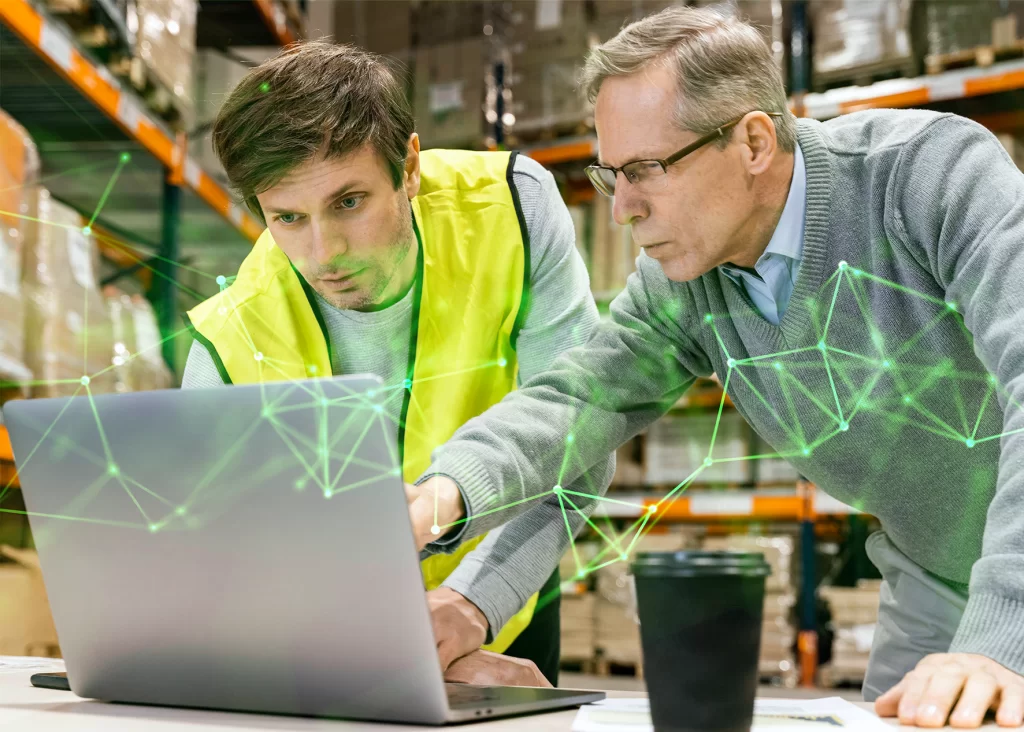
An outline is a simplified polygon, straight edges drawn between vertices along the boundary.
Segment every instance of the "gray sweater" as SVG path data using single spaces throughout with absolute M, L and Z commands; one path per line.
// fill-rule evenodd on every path
M 444 473 L 457 479 L 473 516 L 551 489 L 558 479 L 571 480 L 666 411 L 696 377 L 718 373 L 741 414 L 770 445 L 826 492 L 879 518 L 894 544 L 931 574 L 970 595 L 952 650 L 983 654 L 1022 674 L 1024 668 L 1024 334 L 1024 179 L 992 134 L 965 118 L 928 112 L 880 110 L 847 115 L 826 123 L 800 120 L 799 138 L 808 170 L 804 255 L 790 306 L 778 327 L 759 316 L 742 290 L 716 269 L 687 284 L 668 281 L 657 262 L 642 255 L 625 291 L 613 302 L 611 322 L 601 324 L 588 344 L 558 358 L 552 368 L 458 431 L 437 453 L 429 474 Z M 515 515 L 517 507 L 469 520 L 465 537 L 484 531 Z M 550 449 L 572 433 L 577 437 L 566 451 Z
M 532 159 L 518 157 L 513 173 L 530 237 L 532 303 L 516 346 L 521 382 L 547 369 L 558 354 L 587 340 L 599 319 L 590 291 L 588 273 L 576 249 L 573 223 L 550 173 Z M 545 582 L 569 546 L 569 537 L 558 502 L 534 502 L 532 510 L 490 534 L 478 548 L 468 554 L 443 584 L 463 594 L 482 610 L 489 623 L 489 641 Z M 366 312 L 340 310 L 318 297 L 332 346 L 334 373 L 375 373 L 389 386 L 400 386 L 406 377 L 410 330 L 412 326 L 412 300 L 411 293 L 386 310 Z M 203 346 L 193 342 L 183 378 L 183 389 L 224 385 L 212 359 Z M 614 461 L 604 460 L 576 482 L 575 491 L 604 493 L 612 477 Z M 392 390 L 396 397 L 386 402 L 386 412 L 396 425 L 400 419 L 402 388 Z M 584 518 L 574 513 L 569 518 L 574 533 L 583 526 Z M 588 515 L 596 504 L 592 501 L 578 502 Z

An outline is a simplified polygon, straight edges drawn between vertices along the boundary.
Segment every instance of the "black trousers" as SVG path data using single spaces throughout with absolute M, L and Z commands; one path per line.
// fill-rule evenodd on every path
M 557 568 L 539 592 L 538 603 L 530 623 L 505 652 L 506 655 L 533 661 L 552 685 L 557 687 L 560 658 L 560 580 Z

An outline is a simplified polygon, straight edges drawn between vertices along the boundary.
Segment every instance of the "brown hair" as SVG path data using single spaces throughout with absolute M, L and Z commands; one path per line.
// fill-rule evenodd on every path
M 632 75 L 653 64 L 664 63 L 675 71 L 680 97 L 675 121 L 683 129 L 702 134 L 710 133 L 723 124 L 754 110 L 781 113 L 774 121 L 779 147 L 786 152 L 793 152 L 796 142 L 796 120 L 788 108 L 782 77 L 767 43 L 754 27 L 738 19 L 709 8 L 671 7 L 626 26 L 618 35 L 590 52 L 582 73 L 582 86 L 591 102 L 595 100 L 603 82 L 606 78 Z
M 212 136 L 214 148 L 233 187 L 254 214 L 266 223 L 256 196 L 279 182 L 291 169 L 322 154 L 329 158 L 344 156 L 370 142 L 388 166 L 396 189 L 401 185 L 409 138 L 414 128 L 413 115 L 398 73 L 385 58 L 352 46 L 317 41 L 293 45 L 248 73 L 228 97 L 215 120 Z

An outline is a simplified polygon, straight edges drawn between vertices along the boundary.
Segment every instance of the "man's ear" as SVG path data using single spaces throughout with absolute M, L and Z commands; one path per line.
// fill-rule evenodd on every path
M 756 111 L 745 116 L 742 121 L 738 124 L 734 134 L 743 147 L 741 154 L 742 160 L 748 174 L 753 175 L 759 175 L 769 170 L 773 161 L 779 150 L 775 127 L 771 117 L 764 112 Z
M 409 200 L 415 198 L 419 191 L 420 185 L 420 142 L 417 133 L 411 133 L 408 143 L 403 182 Z

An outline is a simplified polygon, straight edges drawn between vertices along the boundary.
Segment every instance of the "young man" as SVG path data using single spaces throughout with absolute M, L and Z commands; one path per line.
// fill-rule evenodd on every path
M 507 153 L 421 151 L 412 116 L 399 80 L 380 57 L 352 47 L 310 42 L 290 49 L 252 71 L 227 98 L 213 131 L 215 148 L 234 187 L 268 227 L 228 288 L 188 313 L 194 341 L 184 374 L 184 388 L 349 373 L 377 373 L 392 395 L 385 409 L 397 425 L 405 479 L 411 482 L 429 465 L 430 454 L 466 420 L 482 412 L 526 379 L 548 367 L 559 352 L 585 341 L 598 319 L 568 213 L 550 175 L 532 160 Z M 537 503 L 518 520 L 451 553 L 455 537 L 441 537 L 422 558 L 440 659 L 444 667 L 480 647 L 532 660 L 552 683 L 557 683 L 559 652 L 558 562 L 570 540 L 558 500 Z M 604 492 L 611 477 L 613 462 L 607 459 L 575 484 L 580 493 Z M 574 516 L 570 529 L 579 530 L 583 519 Z M 580 499 L 585 512 L 593 509 L 593 501 Z
M 923 726 L 978 727 L 991 707 L 1004 727 L 1024 721 L 1024 327 L 1024 178 L 991 133 L 967 119 L 928 112 L 881 110 L 843 116 L 823 123 L 794 119 L 769 51 L 754 28 L 701 9 L 673 8 L 633 24 L 589 56 L 583 78 L 595 105 L 601 163 L 588 170 L 599 192 L 614 196 L 614 215 L 644 250 L 634 275 L 591 340 L 457 433 L 428 472 L 446 475 L 421 482 L 420 493 L 444 498 L 443 526 L 468 514 L 467 538 L 521 510 L 494 511 L 576 476 L 663 413 L 698 375 L 719 374 L 739 411 L 767 442 L 825 491 L 879 518 L 884 529 L 870 538 L 867 551 L 883 575 L 880 616 L 863 691 L 880 713 Z M 537 448 L 563 443 L 582 404 L 589 407 L 586 425 L 566 458 Z

